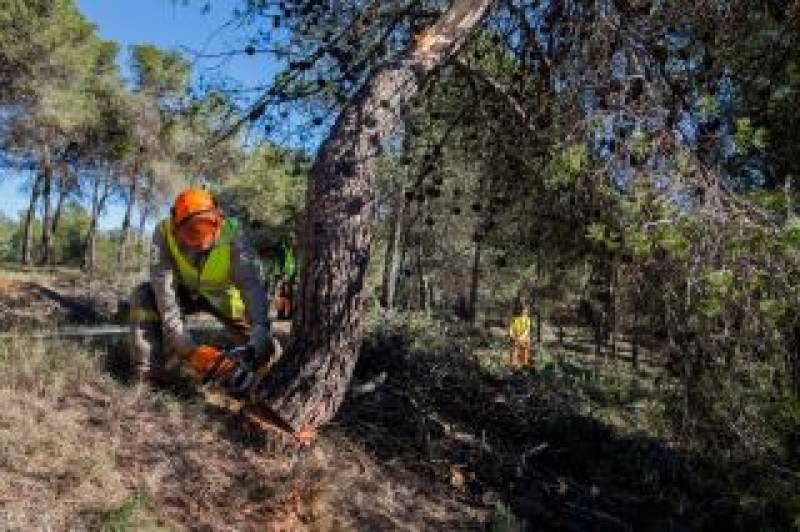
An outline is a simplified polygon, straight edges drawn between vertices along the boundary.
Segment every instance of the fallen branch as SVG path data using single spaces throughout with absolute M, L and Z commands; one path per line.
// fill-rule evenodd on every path
M 485 441 L 485 437 L 479 438 L 472 434 L 467 432 L 457 430 L 449 423 L 443 420 L 435 413 L 429 413 L 422 409 L 413 398 L 403 395 L 408 401 L 418 412 L 423 418 L 425 422 L 429 422 L 436 426 L 444 437 L 451 439 L 460 443 L 479 448 L 483 452 L 490 454 L 494 454 L 494 449 Z

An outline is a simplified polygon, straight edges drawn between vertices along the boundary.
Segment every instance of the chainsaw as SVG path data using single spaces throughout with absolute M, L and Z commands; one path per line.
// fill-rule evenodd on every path
M 265 377 L 273 363 L 278 357 L 279 353 L 273 352 L 272 356 L 257 358 L 252 346 L 233 346 L 222 349 L 220 358 L 203 379 L 201 388 L 207 401 L 214 405 L 241 416 L 250 424 L 262 432 L 272 434 L 278 433 L 283 437 L 287 436 L 301 445 L 308 445 L 315 435 L 313 430 L 297 430 L 271 408 L 262 401 L 260 392 Z M 225 377 L 227 385 L 219 386 L 219 369 L 226 360 L 233 363 L 234 369 Z

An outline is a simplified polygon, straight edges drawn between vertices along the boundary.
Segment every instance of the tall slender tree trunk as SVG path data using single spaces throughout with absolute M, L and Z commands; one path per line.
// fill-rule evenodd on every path
M 788 328 L 786 347 L 784 352 L 787 381 L 789 392 L 795 399 L 800 399 L 800 324 L 796 317 L 794 323 Z
M 612 263 L 609 278 L 609 292 L 608 315 L 609 323 L 608 327 L 609 331 L 609 347 L 611 359 L 616 362 L 617 354 L 617 267 L 615 259 Z
M 42 247 L 41 264 L 50 264 L 52 261 L 52 226 L 51 195 L 53 170 L 49 146 L 45 143 L 43 149 L 42 165 L 43 173 L 43 196 L 42 198 L 44 210 L 42 224 Z
M 784 188 L 784 192 L 786 207 L 786 215 L 787 219 L 793 218 L 794 214 L 792 196 L 792 183 L 793 179 L 792 175 L 787 175 L 785 181 Z
M 534 298 L 535 294 L 532 294 L 531 299 L 533 310 L 536 314 L 536 345 L 538 349 L 542 342 L 542 319 L 543 303 L 538 298 Z M 542 256 L 541 249 L 537 250 L 536 271 L 536 288 L 540 289 L 543 283 L 542 264 Z
M 428 312 L 427 303 L 427 291 L 425 269 L 423 262 L 423 255 L 424 255 L 422 239 L 418 240 L 416 251 L 417 255 L 416 259 L 417 271 L 418 306 L 417 309 L 421 312 Z
M 392 203 L 392 211 L 389 234 L 387 240 L 387 244 L 383 276 L 381 302 L 385 309 L 393 309 L 398 274 L 400 265 L 403 228 L 405 209 L 405 205 L 403 189 L 395 193 Z
M 399 263 L 401 269 L 403 265 L 407 264 L 408 258 L 408 245 L 402 245 L 400 252 L 400 259 Z M 403 302 L 403 308 L 407 313 L 410 309 L 410 298 L 407 294 L 407 289 L 406 291 L 406 296 Z M 408 226 L 404 229 L 403 235 L 401 238 L 404 243 L 409 241 L 410 229 Z M 395 291 L 395 299 L 397 296 L 397 292 L 398 286 L 396 282 Z
M 97 218 L 93 216 L 91 220 L 86 239 L 85 244 L 84 257 L 82 266 L 84 271 L 92 272 L 95 270 L 96 262 L 96 236 Z
M 470 293 L 468 310 L 467 315 L 470 322 L 475 323 L 477 316 L 477 307 L 480 267 L 480 262 L 482 245 L 482 238 L 476 238 L 476 239 L 470 278 Z
M 638 370 L 639 366 L 639 345 L 640 341 L 639 336 L 639 316 L 640 312 L 639 293 L 638 287 L 634 295 L 632 323 L 631 356 L 631 364 L 634 371 Z
M 126 259 L 127 249 L 130 239 L 130 231 L 133 207 L 134 207 L 136 194 L 136 184 L 137 180 L 134 174 L 130 178 L 130 182 L 128 190 L 128 196 L 126 199 L 126 209 L 122 224 L 120 238 L 120 242 L 118 250 L 117 259 L 118 264 L 123 267 Z
M 146 237 L 145 233 L 148 216 L 148 211 L 145 203 L 141 200 L 139 210 L 139 219 L 138 224 L 137 239 L 140 241 L 144 241 Z
M 37 172 L 33 185 L 30 197 L 29 205 L 26 214 L 23 230 L 21 262 L 25 265 L 30 265 L 32 262 L 33 224 L 36 212 L 36 205 L 38 201 L 42 178 L 41 174 Z
M 99 217 L 103 210 L 109 193 L 110 183 L 109 178 L 103 178 L 99 177 L 95 179 L 92 201 L 91 217 L 89 226 L 85 240 L 82 268 L 86 271 L 93 272 L 96 265 L 96 240 Z M 101 181 L 103 186 L 101 191 Z
M 304 237 L 306 254 L 301 276 L 300 307 L 293 324 L 292 338 L 286 353 L 267 376 L 262 397 L 273 410 L 295 428 L 319 426 L 331 419 L 343 400 L 361 345 L 364 283 L 369 260 L 372 229 L 373 180 L 382 143 L 395 129 L 399 111 L 406 111 L 411 101 L 423 88 L 431 77 L 460 50 L 493 4 L 493 0 L 456 0 L 436 23 L 415 39 L 415 43 L 403 59 L 378 67 L 345 107 L 322 146 L 310 171 L 311 181 L 308 189 L 306 226 Z
M 85 240 L 84 249 L 84 254 L 82 264 L 82 269 L 89 271 L 93 271 L 95 266 L 96 252 L 96 238 L 95 238 L 99 207 L 100 185 L 100 179 L 95 177 L 93 190 L 91 212 L 90 222 Z
M 62 171 L 59 178 L 59 188 L 55 212 L 53 216 L 51 232 L 55 236 L 63 211 L 63 206 L 69 191 L 69 170 L 67 165 L 63 163 Z
M 435 295 L 434 284 L 429 276 L 426 279 L 426 288 L 427 286 L 426 295 L 426 304 L 427 314 L 429 318 L 432 316 L 435 299 Z

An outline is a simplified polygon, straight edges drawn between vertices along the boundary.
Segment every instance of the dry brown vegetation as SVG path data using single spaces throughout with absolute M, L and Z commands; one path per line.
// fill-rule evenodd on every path
M 206 402 L 196 388 L 158 389 L 126 383 L 123 347 L 113 343 L 46 340 L 6 335 L 0 341 L 0 522 L 0 530 L 66 529 L 109 530 L 447 530 L 454 529 L 617 530 L 648 529 L 670 523 L 681 529 L 703 529 L 723 523 L 735 529 L 785 528 L 798 515 L 800 486 L 796 462 L 779 456 L 783 432 L 772 431 L 756 412 L 739 412 L 719 394 L 718 417 L 761 449 L 757 454 L 714 448 L 709 461 L 676 431 L 676 413 L 664 408 L 675 389 L 667 375 L 651 367 L 658 353 L 643 349 L 639 373 L 627 372 L 627 343 L 617 359 L 599 359 L 593 355 L 591 331 L 567 326 L 561 343 L 556 332 L 545 325 L 536 374 L 509 372 L 504 331 L 466 327 L 459 322 L 433 321 L 422 315 L 372 315 L 353 386 L 341 411 L 310 450 L 292 455 L 278 455 L 273 444 L 233 415 Z M 0 297 L 13 298 L 20 283 L 69 283 L 63 275 L 51 281 L 16 275 L 1 286 Z M 274 331 L 284 341 L 288 333 L 288 323 L 276 322 Z M 35 313 L 22 302 L 16 310 Z
M 119 302 L 123 300 L 129 286 L 125 284 L 120 284 L 109 276 L 94 278 L 73 268 L 56 267 L 44 269 L 4 265 L 0 270 L 0 331 L 22 327 L 50 327 L 57 325 L 106 322 L 120 318 L 124 310 L 119 307 Z
M 334 427 L 307 453 L 292 457 L 270 455 L 258 435 L 250 434 L 231 417 L 209 409 L 195 396 L 129 386 L 115 380 L 106 369 L 106 350 L 98 347 L 13 340 L 0 346 L 0 398 L 5 406 L 0 414 L 0 505 L 4 530 L 83 529 L 305 530 L 378 529 L 437 530 L 475 525 L 485 519 L 486 511 L 472 508 L 459 499 L 459 491 L 448 488 L 447 479 L 433 479 L 438 488 L 430 490 L 430 480 L 411 475 L 397 477 L 376 461 L 372 453 L 345 437 L 344 432 Z

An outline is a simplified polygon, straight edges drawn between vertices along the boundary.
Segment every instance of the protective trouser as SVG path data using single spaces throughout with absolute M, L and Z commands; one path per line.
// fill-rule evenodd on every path
M 161 319 L 158 310 L 154 292 L 149 282 L 143 282 L 135 287 L 130 297 L 130 316 L 129 341 L 132 372 L 135 378 L 162 381 L 169 381 L 180 373 L 182 359 L 175 353 L 165 352 Z M 228 341 L 235 344 L 246 343 L 250 326 L 245 321 L 233 321 L 220 316 L 212 306 L 200 296 L 190 294 L 185 288 L 179 287 L 177 296 L 183 317 L 200 312 L 209 312 L 225 325 L 229 334 Z
M 531 361 L 531 353 L 530 342 L 526 340 L 527 341 L 515 341 L 514 349 L 511 354 L 511 365 L 514 367 L 526 367 L 530 365 Z

